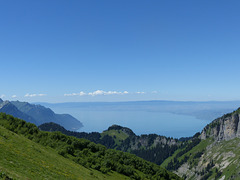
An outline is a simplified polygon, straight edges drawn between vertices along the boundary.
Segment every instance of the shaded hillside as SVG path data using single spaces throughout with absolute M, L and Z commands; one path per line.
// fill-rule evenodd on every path
M 26 114 L 21 111 L 9 101 L 0 101 L 0 112 L 3 112 L 14 116 L 15 117 L 26 120 L 27 122 L 31 122 L 32 123 L 37 124 L 37 121 L 32 117 Z
M 101 144 L 109 148 L 120 150 L 125 152 L 129 152 L 138 156 L 146 160 L 153 162 L 160 165 L 163 161 L 174 153 L 176 149 L 183 148 L 189 143 L 191 144 L 191 137 L 188 142 L 186 141 L 181 141 L 172 138 L 168 138 L 164 136 L 160 136 L 155 134 L 144 135 L 138 136 L 130 129 L 125 127 L 117 126 L 119 125 L 114 125 L 108 128 L 109 129 L 101 133 L 95 132 L 90 133 L 80 132 L 76 132 L 68 131 L 59 125 L 54 123 L 46 123 L 39 126 L 40 129 L 46 131 L 59 131 L 67 135 L 73 136 L 79 138 L 84 138 L 89 140 L 93 142 Z
M 40 131 L 36 126 L 32 124 L 5 114 L 0 112 L 0 125 L 9 130 L 19 135 L 23 136 L 36 143 L 47 148 L 49 148 L 56 152 L 63 157 L 79 165 L 81 165 L 87 168 L 96 170 L 104 174 L 118 173 L 134 179 L 181 179 L 174 174 L 167 171 L 159 166 L 144 160 L 131 154 L 119 151 L 107 149 L 103 146 L 89 141 L 84 139 L 80 139 L 73 137 L 67 136 L 59 132 L 48 132 Z M 35 168 L 38 169 L 38 165 L 36 164 Z M 28 153 L 26 152 L 20 152 L 18 153 Z
M 240 179 L 240 140 L 239 135 L 240 125 L 239 123 L 240 109 L 216 119 L 205 127 L 199 137 L 201 141 L 198 145 L 189 150 L 185 151 L 179 155 L 178 155 L 181 151 L 177 150 L 172 157 L 170 157 L 161 164 L 168 169 L 171 170 L 179 175 L 184 177 L 187 179 L 197 179 L 201 180 L 210 179 L 223 179 L 227 180 L 232 179 Z

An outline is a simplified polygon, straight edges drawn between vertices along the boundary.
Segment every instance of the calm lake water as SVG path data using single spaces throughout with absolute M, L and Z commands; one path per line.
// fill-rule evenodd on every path
M 175 114 L 158 112 L 138 111 L 110 111 L 84 110 L 80 108 L 51 108 L 57 113 L 66 113 L 70 114 L 82 122 L 84 126 L 83 128 L 79 129 L 79 132 L 101 132 L 105 130 L 110 126 L 114 124 L 120 125 L 132 129 L 137 135 L 146 134 L 150 134 L 154 133 L 159 135 L 163 135 L 168 137 L 172 137 L 176 138 L 193 136 L 197 132 L 201 131 L 210 121 L 198 119 L 192 116 L 180 115 Z

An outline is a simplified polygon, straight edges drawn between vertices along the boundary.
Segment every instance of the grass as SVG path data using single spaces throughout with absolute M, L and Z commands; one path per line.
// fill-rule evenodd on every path
M 240 163 L 239 165 L 240 159 L 240 148 L 239 150 L 240 143 L 240 139 L 238 138 L 233 139 L 228 141 L 222 141 L 212 148 L 212 152 L 219 152 L 220 155 L 215 158 L 216 160 L 214 161 L 218 164 L 220 164 L 225 160 L 229 161 L 230 164 L 224 169 L 222 175 L 225 175 L 225 179 L 231 179 L 231 177 L 234 177 L 234 179 L 240 179 L 239 172 L 240 174 Z M 234 155 L 232 156 L 227 157 L 227 154 L 230 153 Z
M 192 148 L 192 149 L 181 156 L 177 158 L 180 162 L 183 158 L 184 159 L 185 156 L 189 156 L 189 157 L 188 161 L 193 159 L 193 156 L 191 155 L 194 155 L 199 152 L 203 151 L 212 141 L 211 139 L 206 139 L 208 140 L 202 140 L 199 144 Z M 183 149 L 177 149 L 172 156 L 171 156 L 165 160 L 164 161 L 161 165 L 163 167 L 167 167 L 168 163 L 175 158 L 178 153 L 182 150 L 185 150 Z
M 109 131 L 105 131 L 102 133 L 101 134 L 102 137 L 108 135 L 114 138 L 115 143 L 118 145 L 120 144 L 120 141 L 122 141 L 128 138 L 129 136 L 129 135 L 125 133 L 120 130 L 107 130 Z
M 51 148 L 42 146 L 39 144 L 33 142 L 20 135 L 18 135 L 0 126 L 0 173 L 3 173 L 12 178 L 21 180 L 22 179 L 26 180 L 27 179 L 77 179 L 81 180 L 82 179 L 86 180 L 95 179 L 130 179 L 127 177 L 122 175 L 115 172 L 114 173 L 104 174 L 98 171 L 90 169 L 85 168 L 82 166 L 77 164 L 70 160 L 58 155 L 56 151 Z
M 223 141 L 219 142 L 213 141 L 214 140 L 209 138 L 205 140 L 203 140 L 196 146 L 192 149 L 181 156 L 177 159 L 180 161 L 186 156 L 188 156 L 189 157 L 187 161 L 189 168 L 190 171 L 195 171 L 194 167 L 206 168 L 207 164 L 211 162 L 213 162 L 213 167 L 209 170 L 213 173 L 208 177 L 208 179 L 215 179 L 215 178 L 217 174 L 217 170 L 221 172 L 220 177 L 216 178 L 218 179 L 221 177 L 225 176 L 225 179 L 233 179 L 240 180 L 240 145 L 240 139 L 238 138 L 233 139 L 228 141 Z M 180 150 L 177 150 L 174 154 L 163 162 L 161 166 L 166 167 L 171 160 L 173 160 L 176 155 Z M 196 158 L 193 157 L 199 152 L 203 152 L 202 159 L 202 163 L 199 167 L 200 157 Z M 187 178 L 190 179 L 196 179 L 195 175 L 192 176 Z

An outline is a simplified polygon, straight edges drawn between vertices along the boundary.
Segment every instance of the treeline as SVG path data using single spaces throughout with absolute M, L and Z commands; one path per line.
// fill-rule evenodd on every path
M 186 146 L 181 148 L 181 150 L 174 156 L 173 160 L 170 161 L 167 166 L 166 169 L 171 170 L 176 170 L 183 164 L 188 161 L 189 157 L 190 156 L 185 155 L 183 159 L 182 157 L 181 160 L 179 160 L 181 156 L 182 156 L 186 153 L 190 151 L 190 150 L 201 142 L 201 141 L 198 136 L 200 135 L 200 133 L 196 133 L 193 137 L 193 139 L 187 142 Z M 197 152 L 199 153 L 195 154 L 194 158 L 197 158 L 202 155 L 203 152 Z
M 156 164 L 160 165 L 166 159 L 172 155 L 181 145 L 177 144 L 168 145 L 167 143 L 164 144 L 160 142 L 155 145 L 154 144 L 154 140 L 159 136 L 155 134 L 148 134 L 150 135 L 132 136 L 128 137 L 127 139 L 122 142 L 121 146 L 118 146 L 117 149 L 132 153 L 148 161 L 150 161 Z M 140 142 L 142 141 L 146 141 L 146 146 L 145 146 L 141 143 Z M 165 140 L 167 141 L 171 141 L 171 138 L 162 137 L 167 139 Z
M 40 131 L 35 125 L 13 117 L 14 116 L 7 115 L 3 113 L 0 113 L 0 125 L 11 131 L 24 136 L 29 139 L 44 146 L 50 147 L 54 149 L 61 155 L 87 168 L 95 169 L 103 173 L 107 173 L 113 171 L 123 174 L 130 177 L 134 179 L 180 179 L 178 176 L 168 171 L 153 163 L 144 160 L 134 155 L 115 150 L 109 149 L 102 145 L 91 142 L 87 140 L 65 135 L 59 132 L 48 132 Z
M 114 138 L 108 135 L 105 135 L 103 138 L 100 133 L 96 132 L 87 133 L 85 132 L 78 132 L 66 130 L 65 128 L 55 123 L 51 122 L 49 123 L 45 123 L 39 126 L 39 129 L 44 131 L 48 131 L 52 132 L 57 131 L 61 132 L 66 135 L 71 136 L 73 136 L 77 138 L 83 138 L 91 141 L 97 144 L 101 144 L 107 147 L 108 148 L 114 149 L 116 146 L 114 139 Z
M 108 128 L 108 132 L 110 130 L 123 131 L 129 135 L 129 137 L 124 140 L 119 140 L 120 144 L 116 144 L 114 139 L 115 138 L 108 135 L 101 136 L 101 134 L 97 132 L 88 133 L 82 132 L 75 132 L 66 130 L 65 128 L 57 124 L 53 123 L 46 123 L 39 126 L 40 129 L 46 131 L 59 131 L 66 135 L 73 136 L 79 138 L 84 138 L 89 140 L 95 143 L 104 145 L 108 148 L 120 150 L 125 152 L 129 152 L 138 156 L 148 161 L 150 161 L 156 164 L 160 165 L 165 159 L 169 157 L 174 153 L 176 149 L 185 147 L 185 143 L 181 141 L 180 140 L 177 144 L 173 144 L 169 145 L 166 142 L 165 144 L 159 143 L 157 145 L 153 145 L 156 138 L 159 137 L 166 139 L 166 141 L 170 141 L 173 139 L 171 138 L 165 137 L 154 134 L 144 135 L 138 136 L 133 133 L 131 129 L 122 127 L 117 125 L 114 125 Z M 147 144 L 146 145 L 140 144 L 141 140 L 146 140 Z M 137 145 L 134 143 L 138 142 Z M 135 146 L 135 148 L 132 147 Z
M 132 150 L 130 152 L 144 159 L 155 163 L 161 165 L 164 160 L 172 155 L 178 148 L 179 147 L 175 145 L 171 146 L 165 145 L 165 146 L 158 144 L 154 147 L 146 149 L 142 149 Z

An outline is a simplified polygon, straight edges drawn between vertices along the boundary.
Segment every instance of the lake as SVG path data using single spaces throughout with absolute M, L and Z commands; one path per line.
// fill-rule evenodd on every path
M 211 121 L 207 120 L 197 119 L 196 117 L 185 115 L 180 115 L 176 114 L 159 112 L 145 111 L 128 111 L 120 110 L 122 111 L 106 110 L 108 111 L 100 110 L 96 110 L 76 108 L 51 107 L 54 112 L 59 113 L 66 113 L 70 114 L 79 120 L 83 123 L 84 127 L 79 130 L 79 132 L 101 132 L 105 130 L 110 126 L 114 124 L 120 125 L 132 129 L 137 135 L 146 134 L 154 134 L 163 135 L 168 137 L 172 137 L 176 138 L 193 136 L 197 132 L 199 132 Z

